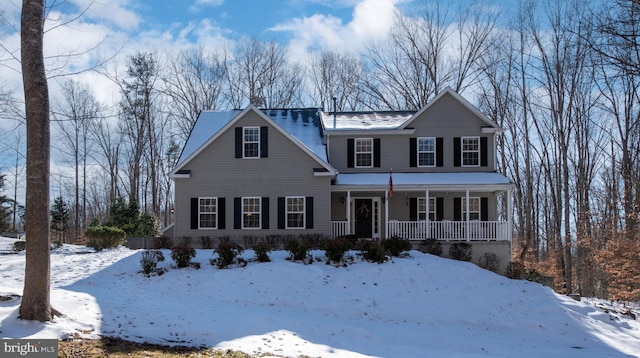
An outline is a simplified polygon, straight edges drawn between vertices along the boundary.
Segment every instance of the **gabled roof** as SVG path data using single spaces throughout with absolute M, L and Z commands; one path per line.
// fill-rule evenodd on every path
M 199 115 L 182 150 L 182 152 L 176 164 L 176 172 L 183 163 L 195 153 L 199 151 L 207 141 L 218 134 L 218 132 L 241 112 L 241 110 L 217 111 L 207 110 L 209 111 L 202 111 Z
M 474 106 L 451 88 L 447 87 L 418 111 L 372 111 L 350 112 L 321 112 L 320 117 L 321 122 L 325 131 L 330 132 L 336 131 L 363 130 L 391 130 L 404 129 L 417 118 L 434 104 L 438 102 L 442 97 L 448 94 L 469 110 L 481 120 L 486 123 L 487 127 L 497 130 L 501 129 L 496 123 L 491 120 Z
M 319 117 L 319 108 L 300 108 L 298 109 L 262 109 L 261 111 L 284 129 L 288 133 L 297 139 L 319 157 L 324 161 L 328 163 L 326 147 L 322 139 L 322 130 Z
M 317 119 L 318 109 L 261 110 L 251 104 L 243 110 L 217 111 L 204 111 L 200 113 L 189 136 L 175 167 L 169 175 L 174 176 L 189 162 L 212 143 L 216 139 L 250 111 L 254 111 L 268 123 L 308 154 L 331 174 L 338 173 L 327 161 L 326 149 L 322 141 L 322 134 L 319 127 L 319 119 Z
M 446 87 L 446 88 L 430 101 L 422 108 L 418 111 L 409 119 L 398 128 L 404 129 L 412 122 L 433 105 L 439 101 L 442 97 L 446 95 L 450 95 L 456 100 L 480 119 L 487 124 L 488 127 L 494 128 L 497 130 L 502 129 L 497 124 L 491 120 L 484 114 L 480 111 L 473 105 L 456 92 L 450 87 Z

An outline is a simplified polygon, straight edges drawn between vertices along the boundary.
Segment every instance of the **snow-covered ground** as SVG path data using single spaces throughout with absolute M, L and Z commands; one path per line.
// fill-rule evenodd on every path
M 409 258 L 396 258 L 384 264 L 365 263 L 356 256 L 353 264 L 339 268 L 319 261 L 309 265 L 284 260 L 289 255 L 283 251 L 271 252 L 271 263 L 250 262 L 246 267 L 221 270 L 209 264 L 213 250 L 199 250 L 194 261 L 201 262 L 201 268 L 174 269 L 169 250 L 163 251 L 167 260 L 159 265 L 169 270 L 161 276 L 146 277 L 139 272 L 142 250 L 115 249 L 94 253 L 83 247 L 66 245 L 52 252 L 51 285 L 52 307 L 65 314 L 49 324 L 18 320 L 19 298 L 0 302 L 0 338 L 67 338 L 76 334 L 86 337 L 111 336 L 141 342 L 236 349 L 253 354 L 271 352 L 285 356 L 340 357 L 609 357 L 640 356 L 640 325 L 637 321 L 603 312 L 592 302 L 577 302 L 534 283 L 510 280 L 467 263 L 454 261 L 412 251 Z M 25 255 L 0 255 L 0 296 L 22 295 Z M 0 238 L 0 248 L 10 246 L 14 239 Z M 253 258 L 253 252 L 246 250 L 244 257 Z M 324 252 L 314 251 L 313 256 L 322 257 Z

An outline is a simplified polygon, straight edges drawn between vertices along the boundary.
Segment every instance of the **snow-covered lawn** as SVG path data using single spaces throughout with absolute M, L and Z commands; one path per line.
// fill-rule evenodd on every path
M 198 250 L 195 261 L 202 263 L 200 268 L 175 269 L 168 250 L 163 252 L 167 260 L 159 265 L 169 269 L 163 276 L 147 277 L 139 273 L 142 250 L 121 248 L 94 253 L 83 247 L 67 245 L 52 252 L 51 299 L 53 307 L 65 314 L 50 324 L 18 320 L 19 299 L 0 302 L 0 338 L 66 338 L 76 334 L 85 337 L 112 336 L 139 342 L 237 349 L 252 354 L 271 352 L 286 356 L 343 357 L 609 357 L 640 356 L 640 324 L 636 321 L 611 315 L 596 308 L 594 302 L 577 302 L 534 283 L 510 280 L 467 263 L 454 261 L 412 251 L 409 258 L 396 258 L 384 264 L 364 263 L 355 255 L 355 262 L 347 267 L 336 267 L 319 262 L 308 265 L 287 261 L 288 252 L 271 252 L 271 263 L 250 262 L 246 267 L 221 270 L 209 264 L 213 250 Z M 0 296 L 22 295 L 25 255 L 0 255 Z M 0 238 L 0 246 L 10 246 L 14 239 Z M 244 257 L 253 258 L 253 252 L 246 250 Z M 324 252 L 314 251 L 313 256 L 322 257 Z

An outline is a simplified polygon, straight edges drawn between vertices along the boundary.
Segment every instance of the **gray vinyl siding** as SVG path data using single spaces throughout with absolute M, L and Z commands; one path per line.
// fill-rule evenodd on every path
M 175 207 L 176 237 L 224 236 L 239 237 L 246 235 L 259 235 L 310 233 L 330 234 L 330 191 L 331 177 L 315 177 L 312 170 L 322 166 L 275 128 L 271 126 L 254 112 L 249 112 L 246 116 L 238 120 L 233 127 L 223 133 L 205 149 L 182 168 L 190 171 L 190 178 L 176 178 L 175 183 L 176 200 Z M 314 229 L 300 229 L 278 230 L 278 204 L 277 197 L 301 196 L 314 198 Z M 234 197 L 269 197 L 269 230 L 255 229 L 234 230 Z M 224 197 L 226 201 L 225 229 L 190 229 L 190 199 L 196 197 Z M 268 126 L 268 158 L 248 159 L 235 158 L 235 137 L 234 128 L 244 126 Z
M 448 94 L 442 97 L 418 117 L 408 124 L 407 128 L 415 129 L 414 135 L 377 135 L 375 130 L 363 130 L 361 135 L 346 135 L 332 134 L 328 142 L 329 158 L 330 163 L 341 173 L 385 172 L 391 169 L 395 172 L 476 172 L 495 171 L 495 157 L 494 134 L 486 133 L 481 133 L 482 127 L 487 127 L 486 123 Z M 454 138 L 468 136 L 487 137 L 487 166 L 469 167 L 455 167 L 453 154 Z M 380 138 L 381 154 L 380 168 L 348 168 L 347 161 L 347 143 L 349 138 Z M 409 138 L 417 138 L 420 137 L 430 137 L 443 138 L 443 167 L 410 167 L 409 148 Z

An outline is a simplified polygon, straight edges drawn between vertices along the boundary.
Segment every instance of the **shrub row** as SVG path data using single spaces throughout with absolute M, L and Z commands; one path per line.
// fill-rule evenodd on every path
M 392 238 L 384 240 L 364 240 L 354 243 L 344 237 L 333 239 L 325 239 L 319 246 L 326 252 L 327 264 L 334 263 L 344 263 L 344 257 L 346 252 L 352 249 L 360 250 L 364 260 L 381 263 L 387 260 L 389 256 L 400 256 L 411 249 L 411 244 L 408 240 L 400 238 Z M 210 260 L 210 264 L 222 269 L 235 264 L 246 265 L 246 261 L 238 256 L 245 250 L 242 246 L 232 241 L 227 237 L 222 237 L 214 251 L 215 257 Z M 289 254 L 288 260 L 310 263 L 313 261 L 309 254 L 310 250 L 314 248 L 315 238 L 311 240 L 288 239 L 284 245 Z M 187 240 L 182 240 L 171 248 L 171 257 L 179 268 L 187 267 L 191 265 L 200 265 L 190 261 L 196 256 L 196 251 Z M 145 275 L 161 274 L 165 271 L 158 270 L 157 263 L 165 260 L 160 250 L 148 250 L 143 253 L 141 261 L 142 271 Z M 266 240 L 259 242 L 254 242 L 252 247 L 256 255 L 255 261 L 266 262 L 270 261 L 268 253 L 274 249 L 273 243 Z

